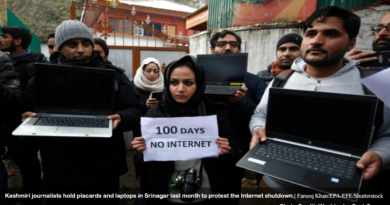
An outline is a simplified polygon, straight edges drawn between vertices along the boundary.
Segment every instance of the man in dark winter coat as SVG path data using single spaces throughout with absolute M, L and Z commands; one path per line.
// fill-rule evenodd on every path
M 140 117 L 143 113 L 133 92 L 133 88 L 129 80 L 122 70 L 113 66 L 106 67 L 103 58 L 93 50 L 95 44 L 92 35 L 86 25 L 76 20 L 67 20 L 57 27 L 55 35 L 56 44 L 59 51 L 53 54 L 50 59 L 52 63 L 64 65 L 72 65 L 111 69 L 116 70 L 116 77 L 118 84 L 118 89 L 115 94 L 115 102 L 113 115 L 106 117 L 113 120 L 113 134 L 111 138 L 81 138 L 47 137 L 41 139 L 41 151 L 43 170 L 47 187 L 47 192 L 52 193 L 102 194 L 100 195 L 117 193 L 119 188 L 119 176 L 127 173 L 127 167 L 123 132 L 131 130 L 140 125 Z M 105 201 L 105 199 L 70 199 L 72 202 L 67 201 L 68 199 L 49 199 L 46 204 L 118 204 L 117 199 L 106 199 L 114 201 Z M 33 78 L 29 84 L 26 93 L 28 102 L 33 102 L 34 82 Z M 35 114 L 30 112 L 23 113 L 23 119 L 29 116 L 35 116 Z
M 17 74 L 9 58 L 5 54 L 0 51 L 0 129 L 3 129 L 3 123 L 10 118 L 18 114 L 17 112 L 20 108 L 22 102 L 21 97 L 20 85 Z M 8 205 L 8 202 L 5 198 L 5 194 L 7 191 L 7 184 L 8 174 L 7 170 L 4 165 L 2 160 L 0 160 L 0 204 Z M 0 130 L 0 156 L 5 152 L 4 147 L 6 138 Z
M 40 193 L 42 184 L 41 179 L 41 166 L 38 158 L 39 143 L 37 139 L 16 137 L 12 137 L 11 133 L 20 123 L 20 119 L 8 120 L 4 131 L 6 136 L 8 136 L 8 148 L 12 158 L 20 170 L 23 182 L 23 192 L 32 193 L 30 192 Z M 1 28 L 2 35 L 0 41 L 1 51 L 9 51 L 9 57 L 11 60 L 19 77 L 21 89 L 23 92 L 26 90 L 27 84 L 34 72 L 34 62 L 48 62 L 45 56 L 39 52 L 34 52 L 27 49 L 32 40 L 32 35 L 26 28 L 14 26 L 10 26 Z M 21 200 L 21 204 L 31 204 L 31 201 L 22 202 L 26 200 Z
M 246 78 L 246 87 L 244 87 L 233 96 L 220 97 L 218 96 L 210 96 L 210 98 L 216 98 L 229 104 L 233 109 L 235 113 L 235 121 L 239 127 L 239 132 L 237 141 L 241 150 L 241 156 L 237 157 L 237 161 L 244 154 L 249 150 L 248 142 L 250 142 L 251 134 L 248 126 L 252 114 L 262 98 L 266 85 L 264 81 L 258 77 L 250 73 L 247 73 Z M 231 53 L 241 53 L 241 38 L 232 31 L 224 30 L 224 31 L 215 33 L 210 39 L 211 51 L 212 54 Z M 231 175 L 235 177 L 231 182 L 237 185 L 236 193 L 241 193 L 241 181 L 244 176 L 245 170 L 234 166 L 235 173 Z M 234 203 L 238 204 L 238 200 Z
M 277 60 L 271 64 L 267 67 L 267 70 L 260 71 L 257 73 L 257 77 L 258 76 L 266 82 L 266 84 L 269 84 L 279 72 L 284 71 L 282 70 L 290 69 L 294 61 L 298 56 L 299 58 L 301 53 L 300 50 L 300 46 L 302 41 L 302 37 L 299 35 L 294 33 L 290 33 L 282 37 L 278 42 L 276 48 L 276 54 Z
M 46 57 L 42 53 L 38 52 L 34 52 L 27 49 L 30 44 L 32 40 L 32 36 L 30 32 L 26 28 L 14 26 L 10 26 L 8 27 L 4 27 L 1 29 L 2 35 L 0 39 L 0 45 L 3 52 L 7 51 L 10 53 L 9 56 L 13 63 L 17 73 L 19 74 L 19 77 L 22 91 L 25 91 L 27 84 L 29 80 L 33 75 L 33 66 L 35 62 L 47 62 Z

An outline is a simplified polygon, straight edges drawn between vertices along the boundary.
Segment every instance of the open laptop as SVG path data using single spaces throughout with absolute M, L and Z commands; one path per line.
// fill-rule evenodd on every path
M 376 96 L 342 94 L 272 88 L 269 91 L 269 99 L 267 111 L 266 128 L 267 141 L 254 146 L 236 165 L 240 167 L 264 174 L 324 193 L 331 194 L 336 193 L 341 199 L 344 193 L 359 193 L 362 180 L 362 170 L 356 168 L 356 163 L 369 147 L 373 133 L 373 124 L 378 100 Z M 355 196 L 347 196 L 346 200 L 356 201 Z
M 16 136 L 43 136 L 66 137 L 97 137 L 108 138 L 112 136 L 112 120 L 107 120 L 107 116 L 111 115 L 113 110 L 116 81 L 115 70 L 94 68 L 46 64 L 36 63 L 34 72 L 35 100 L 35 106 L 34 111 L 38 116 L 26 119 L 12 134 Z
M 206 77 L 206 87 L 205 94 L 230 95 L 234 95 L 245 83 L 247 70 L 248 54 L 246 53 L 240 53 L 236 54 L 231 53 L 227 54 L 221 54 L 201 55 L 197 55 L 197 62 L 202 65 L 205 71 Z

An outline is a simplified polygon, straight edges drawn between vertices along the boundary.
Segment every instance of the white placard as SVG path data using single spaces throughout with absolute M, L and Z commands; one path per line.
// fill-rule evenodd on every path
M 362 83 L 369 89 L 380 99 L 388 106 L 390 107 L 390 94 L 389 90 L 390 86 L 390 70 L 389 68 L 384 70 L 365 78 L 361 78 Z
M 218 137 L 218 128 L 216 115 L 210 116 L 185 117 L 165 118 L 155 118 L 141 117 L 141 131 L 146 143 L 146 149 L 143 153 L 144 157 L 144 161 L 166 161 L 191 160 L 209 157 L 218 157 L 218 145 L 216 141 Z

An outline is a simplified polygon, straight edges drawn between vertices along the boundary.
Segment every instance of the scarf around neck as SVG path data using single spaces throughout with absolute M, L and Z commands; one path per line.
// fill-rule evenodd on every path
M 159 61 L 157 59 L 149 57 L 143 60 L 141 66 L 138 68 L 134 77 L 134 83 L 136 87 L 150 92 L 155 91 L 163 91 L 164 87 L 164 79 Z M 143 70 L 144 66 L 149 64 L 152 63 L 156 63 L 159 69 L 159 76 L 155 81 L 151 81 L 146 78 L 143 73 L 144 69 Z
M 197 63 L 196 59 L 192 56 L 186 55 L 180 59 L 172 62 L 168 65 L 166 70 L 164 73 L 164 97 L 162 101 L 157 105 L 160 110 L 164 110 L 171 116 L 176 117 L 195 116 L 199 115 L 199 105 L 204 97 L 204 92 L 206 87 L 205 74 L 203 67 Z M 175 66 L 182 63 L 186 63 L 195 74 L 195 78 L 197 88 L 195 92 L 189 101 L 185 103 L 177 103 L 173 98 L 169 88 L 170 84 L 170 76 L 173 70 L 178 66 Z

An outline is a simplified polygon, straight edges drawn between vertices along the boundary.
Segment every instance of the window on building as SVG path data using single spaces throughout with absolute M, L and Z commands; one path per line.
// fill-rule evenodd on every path
M 155 23 L 151 22 L 153 23 L 148 24 L 153 27 L 153 29 L 161 32 L 162 30 L 162 24 L 160 23 Z M 145 35 L 147 33 L 148 36 L 155 36 L 153 32 L 152 30 L 152 32 L 148 32 L 148 29 L 143 29 L 146 31 L 144 31 Z
M 137 21 L 136 23 L 135 21 L 133 24 L 133 29 L 134 35 L 144 36 L 144 32 L 145 33 L 143 28 L 142 25 L 138 25 Z
M 131 21 L 126 20 L 122 20 L 122 33 L 132 34 L 131 33 Z
M 119 33 L 120 32 L 119 29 L 119 20 L 110 19 L 110 25 L 115 29 L 115 33 Z
M 155 36 L 153 32 L 148 32 L 148 30 L 147 28 L 143 28 L 141 24 L 138 24 L 135 20 L 131 26 L 131 21 L 126 20 L 122 20 L 110 19 L 110 25 L 115 29 L 115 33 L 132 34 L 132 28 L 133 30 L 134 35 L 143 36 Z M 162 30 L 162 25 L 161 23 L 157 23 L 153 22 L 148 25 L 153 27 L 153 29 L 161 32 Z M 174 26 L 174 31 L 172 32 L 174 36 L 174 34 L 176 29 L 176 26 Z

